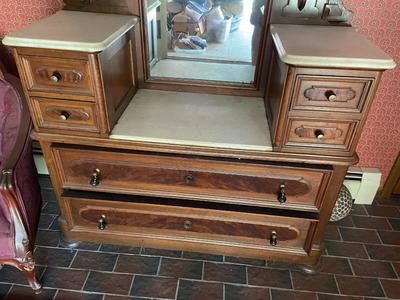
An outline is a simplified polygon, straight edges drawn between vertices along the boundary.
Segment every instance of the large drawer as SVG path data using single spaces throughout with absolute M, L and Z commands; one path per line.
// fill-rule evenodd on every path
M 153 243 L 158 240 L 180 242 L 180 247 L 185 248 L 185 243 L 199 244 L 203 243 L 247 247 L 255 247 L 259 250 L 267 249 L 280 250 L 290 250 L 294 252 L 309 252 L 317 221 L 298 218 L 254 214 L 239 212 L 230 212 L 212 209 L 149 204 L 81 198 L 63 197 L 62 200 L 69 212 L 66 220 L 70 231 L 85 234 L 97 240 L 106 240 L 107 235 L 115 240 L 121 238 L 127 239 L 134 238 L 141 242 Z
M 331 169 L 322 169 L 302 167 L 280 166 L 232 161 L 221 161 L 192 158 L 119 152 L 113 152 L 62 147 L 54 146 L 53 151 L 61 179 L 63 188 L 72 189 L 156 196 L 163 197 L 225 202 L 229 203 L 257 205 L 284 208 L 318 210 L 331 174 Z

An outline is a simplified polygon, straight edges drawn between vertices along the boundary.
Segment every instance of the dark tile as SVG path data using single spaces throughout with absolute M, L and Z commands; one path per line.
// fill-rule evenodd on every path
M 203 262 L 201 261 L 189 260 L 162 258 L 160 268 L 159 275 L 164 276 L 179 278 L 198 279 L 202 279 L 203 267 Z
M 133 275 L 123 274 L 107 273 L 97 272 L 91 271 L 83 289 L 86 291 L 89 291 L 101 293 L 106 293 L 124 295 L 128 295 L 132 280 Z
M 145 274 L 152 275 L 156 275 L 159 265 L 160 261 L 160 257 L 152 257 L 133 255 L 120 255 L 118 258 L 117 263 L 115 268 L 115 272 L 130 273 Z
M 397 278 L 396 274 L 392 267 L 391 263 L 387 262 L 368 260 L 351 259 L 351 264 L 354 271 L 355 275 L 360 276 L 372 277 L 389 278 Z
M 178 280 L 173 278 L 145 276 L 136 275 L 134 280 L 132 289 L 130 294 L 133 296 L 147 297 L 156 298 L 175 299 L 177 284 Z
M 269 300 L 270 298 L 269 293 L 269 289 L 265 288 L 253 287 L 242 286 L 232 285 L 225 285 L 225 300 L 250 300 L 248 299 L 255 300 Z
M 241 264 L 257 266 L 266 266 L 266 262 L 265 260 L 249 258 L 245 258 L 232 256 L 225 256 L 224 259 L 225 262 L 227 262 Z
M 199 281 L 179 280 L 179 286 L 176 300 L 203 300 L 207 299 L 211 300 L 223 300 L 223 283 L 213 283 L 209 282 Z
M 333 275 L 329 274 L 324 274 L 316 273 L 318 274 L 309 275 L 296 271 L 292 271 L 292 277 L 293 285 L 294 289 L 299 290 L 311 291 L 329 293 L 337 293 L 338 291 L 336 283 Z
M 380 279 L 381 283 L 385 291 L 387 297 L 395 299 L 400 299 L 400 280 L 392 280 Z
M 365 229 L 353 228 L 339 228 L 342 237 L 344 241 L 356 242 L 367 243 L 375 243 L 379 244 L 381 243 L 376 231 L 376 230 Z
M 395 246 L 377 245 L 366 245 L 366 248 L 370 258 L 373 259 L 379 260 L 396 261 L 400 261 L 400 248 Z
M 351 216 L 355 225 L 355 227 L 367 229 L 388 230 L 392 229 L 391 228 L 386 218 L 377 217 L 363 216 Z
M 341 240 L 341 237 L 338 230 L 338 227 L 335 225 L 328 224 L 328 225 L 326 228 L 326 230 L 324 236 L 324 240 Z
M 286 270 L 297 269 L 297 267 L 294 263 L 290 262 L 278 261 L 267 261 L 267 266 L 271 268 L 286 269 Z
M 10 284 L 0 284 L 0 295 L 2 300 L 6 294 L 7 294 L 10 289 L 12 285 Z
M 130 254 L 139 254 L 141 249 L 140 247 L 135 247 L 119 245 L 103 244 L 102 244 L 100 248 L 100 251 L 107 252 L 123 253 Z
M 101 244 L 90 242 L 79 242 L 77 246 L 73 248 L 80 250 L 87 250 L 96 251 L 100 248 Z M 61 247 L 60 245 L 59 247 Z
M 75 268 L 86 269 L 106 271 L 113 271 L 118 255 L 117 254 L 113 254 L 97 252 L 83 251 L 79 250 L 71 266 L 71 267 Z
M 393 196 L 393 197 L 388 199 L 384 199 L 376 198 L 374 202 L 376 202 L 376 205 L 391 206 L 400 206 L 400 197 L 397 197 Z
M 248 267 L 247 271 L 248 273 L 248 284 L 251 285 L 263 286 L 272 287 L 292 289 L 292 285 L 290 276 L 290 272 L 287 270 L 281 270 L 266 268 Z
M 363 297 L 351 296 L 334 295 L 328 294 L 318 294 L 318 299 L 321 300 L 363 300 Z
M 88 271 L 84 270 L 80 270 L 64 269 L 48 267 L 47 268 L 42 276 L 41 280 L 44 286 L 47 287 L 66 289 L 79 290 L 82 288 L 88 275 Z
M 220 263 L 206 262 L 204 265 L 204 280 L 217 281 L 223 282 L 242 283 L 246 283 L 246 267 L 242 265 L 226 264 Z
M 160 256 L 169 257 L 174 257 L 178 258 L 182 256 L 182 251 L 170 250 L 162 249 L 146 248 L 142 248 L 141 254 L 146 255 Z
M 54 221 L 55 217 L 54 215 L 42 214 L 41 214 L 38 226 L 39 229 L 49 229 L 49 228 L 53 221 Z
M 103 294 L 90 293 L 86 293 L 69 291 L 59 290 L 54 300 L 102 300 L 103 296 Z
M 369 215 L 372 216 L 391 217 L 400 218 L 400 211 L 396 208 L 394 208 L 390 206 L 383 206 L 367 205 L 365 207 Z
M 400 245 L 400 231 L 379 231 L 379 235 L 381 239 L 384 244 L 395 245 Z
M 183 258 L 199 260 L 214 261 L 222 262 L 223 260 L 223 256 L 221 255 L 208 254 L 196 252 L 190 252 L 184 251 L 183 254 Z
M 42 187 L 41 192 L 42 198 L 44 201 L 51 202 L 55 202 L 57 201 L 56 196 L 54 190 L 54 189 L 45 188 L 43 189 Z
M 322 256 L 321 259 L 321 272 L 326 273 L 338 274 L 347 275 L 353 275 L 349 262 L 347 258 L 332 257 L 326 256 Z
M 365 208 L 365 205 L 357 204 L 353 204 L 352 208 L 350 212 L 351 215 L 367 215 L 367 212 Z
M 55 295 L 56 291 L 55 289 L 43 289 L 41 294 L 36 295 L 30 287 L 21 286 L 15 285 L 14 284 L 5 299 L 8 300 L 23 300 L 21 299 L 28 300 L 26 299 L 32 300 L 36 299 L 45 300 L 49 300 L 53 299 L 54 295 Z
M 60 214 L 60 210 L 57 202 L 55 201 L 47 201 L 46 205 L 42 208 L 42 213 L 47 214 L 59 215 Z
M 337 226 L 350 227 L 354 227 L 354 224 L 351 216 L 350 215 L 338 221 L 330 223 L 335 225 Z
M 143 297 L 138 298 L 136 297 L 120 296 L 109 295 L 105 295 L 105 296 L 104 300 L 152 300 L 148 298 L 141 298 Z M 152 299 L 155 300 L 157 299 Z
M 325 241 L 325 246 L 329 255 L 360 258 L 368 258 L 368 256 L 364 249 L 364 248 L 362 244 L 355 243 L 351 243 L 332 241 Z
M 288 290 L 278 290 L 272 289 L 271 292 L 272 300 L 317 300 L 317 298 L 316 293 L 310 292 L 303 292 Z
M 28 283 L 23 274 L 23 273 L 16 268 L 12 266 L 8 265 L 4 265 L 0 270 L 0 282 L 9 283 L 13 283 L 25 285 L 28 285 Z M 36 275 L 39 279 L 42 273 L 43 273 L 44 267 L 38 266 L 35 267 L 35 268 Z
M 349 295 L 362 296 L 383 297 L 384 295 L 378 280 L 374 278 L 365 278 L 345 276 L 336 276 L 336 278 L 341 294 Z
M 59 243 L 60 236 L 60 232 L 56 231 L 48 230 L 38 230 L 37 232 L 35 244 L 38 246 L 42 246 L 57 247 Z
M 59 231 L 61 231 L 61 225 L 60 227 L 59 217 L 57 217 L 59 216 L 55 217 L 53 221 L 49 227 L 49 229 Z
M 388 219 L 394 231 L 395 230 L 400 231 L 400 219 L 390 219 L 392 218 Z

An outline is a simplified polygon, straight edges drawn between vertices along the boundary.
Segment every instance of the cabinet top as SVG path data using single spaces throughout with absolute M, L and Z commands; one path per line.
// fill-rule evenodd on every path
M 271 26 L 271 33 L 276 47 L 282 61 L 287 64 L 299 66 L 314 67 L 326 67 L 368 69 L 393 69 L 396 65 L 393 59 L 352 27 L 334 26 L 298 25 L 276 24 L 271 25 Z
M 137 24 L 138 18 L 133 16 L 71 11 L 60 11 L 53 15 L 33 23 L 23 28 L 8 34 L 3 40 L 3 44 L 16 47 L 29 47 L 78 51 L 89 52 L 98 52 L 104 50 L 116 40 L 130 29 Z

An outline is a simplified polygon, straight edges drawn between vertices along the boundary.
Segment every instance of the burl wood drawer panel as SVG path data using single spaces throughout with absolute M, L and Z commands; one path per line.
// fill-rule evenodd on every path
M 323 76 L 297 75 L 294 89 L 292 97 L 292 109 L 297 110 L 297 109 L 342 111 L 357 112 L 361 112 L 371 86 L 372 80 L 367 78 L 363 78 L 332 76 Z
M 317 221 L 296 218 L 223 211 L 208 209 L 191 208 L 185 207 L 112 201 L 83 198 L 72 198 L 64 197 L 63 200 L 70 213 L 67 220 L 72 231 L 83 231 L 101 235 L 110 234 L 116 239 L 118 235 L 122 237 L 136 236 L 145 239 L 179 240 L 184 242 L 209 243 L 216 242 L 221 243 L 252 246 L 256 245 L 262 248 L 285 249 L 295 249 L 307 252 Z
M 348 151 L 351 147 L 358 121 L 343 121 L 341 120 L 329 121 L 315 119 L 299 118 L 289 118 L 288 125 L 288 130 L 286 136 L 286 141 L 284 145 L 287 147 L 294 146 L 310 147 L 318 149 L 330 149 L 344 151 L 342 150 Z
M 90 74 L 89 63 L 87 60 L 62 58 L 27 56 L 21 56 L 21 60 L 24 66 L 27 82 L 27 89 L 30 91 L 55 92 L 85 95 L 89 96 L 93 96 L 94 92 L 91 75 Z M 95 101 L 94 98 L 90 101 Z
M 155 196 L 186 199 L 195 199 L 242 204 L 255 204 L 265 206 L 277 206 L 281 208 L 287 208 L 317 210 L 321 204 L 326 185 L 331 175 L 331 170 L 286 167 L 269 165 L 219 161 L 200 159 L 112 152 L 76 149 L 72 148 L 54 147 L 53 149 L 63 188 Z
M 34 113 L 33 118 L 39 132 L 41 128 L 55 129 L 76 130 L 88 132 L 99 132 L 99 129 L 96 104 L 89 102 L 82 102 L 56 99 L 31 97 Z

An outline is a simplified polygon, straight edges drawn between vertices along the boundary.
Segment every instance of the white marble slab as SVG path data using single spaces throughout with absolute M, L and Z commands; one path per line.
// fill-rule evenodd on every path
M 173 144 L 224 148 L 251 150 L 272 151 L 271 139 L 262 98 L 256 98 L 173 92 L 141 89 L 137 93 L 113 129 L 109 138 Z
M 124 34 L 130 29 L 137 24 L 138 18 L 133 16 L 71 11 L 66 11 L 62 10 L 55 14 L 35 22 L 9 34 L 3 39 L 2 43 L 9 46 L 30 47 L 52 49 L 81 51 L 93 53 L 101 51 L 108 47 L 114 41 Z
M 282 61 L 287 64 L 300 66 L 321 67 L 357 68 L 366 69 L 393 69 L 396 65 L 392 58 L 375 45 L 364 36 L 356 31 L 353 27 L 332 26 L 299 25 L 277 24 L 271 25 L 271 33 L 278 52 Z

